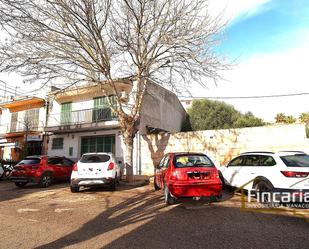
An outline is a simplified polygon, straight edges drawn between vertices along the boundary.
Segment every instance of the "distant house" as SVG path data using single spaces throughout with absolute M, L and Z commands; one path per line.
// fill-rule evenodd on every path
M 0 151 L 1 159 L 8 160 L 18 161 L 26 155 L 36 155 L 41 154 L 43 149 L 44 131 L 46 117 L 45 100 L 37 97 L 15 97 L 10 100 L 0 103 L 1 113 L 0 138 Z
M 92 152 L 113 152 L 119 161 L 123 161 L 123 145 L 119 123 L 117 116 L 109 107 L 100 85 L 92 84 L 88 84 L 83 86 L 67 89 L 63 91 L 55 90 L 49 93 L 50 100 L 49 105 L 47 123 L 44 131 L 49 135 L 48 150 L 48 155 L 59 156 L 65 156 L 77 161 L 83 153 Z M 156 84 L 150 83 L 147 88 L 147 91 L 142 104 L 141 115 L 135 147 L 138 148 L 138 137 L 141 135 L 151 132 L 163 131 L 176 132 L 181 130 L 182 123 L 186 116 L 186 112 L 175 94 Z M 124 101 L 129 102 L 129 97 L 133 87 L 131 81 L 116 82 L 118 91 L 123 95 Z M 134 157 L 136 166 L 135 173 L 141 170 L 141 163 L 138 159 L 138 149 L 136 149 Z

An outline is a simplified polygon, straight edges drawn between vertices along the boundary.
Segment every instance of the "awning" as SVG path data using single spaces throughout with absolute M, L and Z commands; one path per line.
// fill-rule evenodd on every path
M 11 101 L 11 102 L 4 103 L 0 105 L 1 108 L 8 108 L 12 114 L 12 112 L 17 112 L 26 110 L 31 109 L 43 107 L 45 103 L 45 100 L 41 98 L 36 97 L 32 97 L 30 98 L 20 99 Z

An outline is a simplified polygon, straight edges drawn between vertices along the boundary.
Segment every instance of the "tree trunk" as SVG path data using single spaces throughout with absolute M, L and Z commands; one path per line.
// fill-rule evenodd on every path
M 130 183 L 134 182 L 133 181 L 133 136 L 130 134 L 124 134 L 123 136 L 125 147 L 125 158 L 126 176 L 126 180 Z

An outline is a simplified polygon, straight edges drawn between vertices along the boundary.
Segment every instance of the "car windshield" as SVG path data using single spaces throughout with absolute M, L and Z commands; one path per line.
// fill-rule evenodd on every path
M 110 160 L 110 156 L 109 155 L 99 154 L 91 155 L 93 154 L 89 155 L 83 155 L 81 159 L 80 158 L 80 162 L 85 163 L 102 163 L 106 162 Z
M 309 167 L 309 155 L 303 154 L 283 156 L 280 157 L 285 164 L 286 166 L 291 167 Z
M 40 162 L 40 158 L 25 158 L 25 159 L 19 162 L 18 165 L 24 165 L 39 164 Z
M 174 164 L 176 168 L 189 167 L 214 167 L 214 165 L 212 161 L 205 155 L 193 154 L 186 154 L 184 155 L 176 155 L 174 160 Z

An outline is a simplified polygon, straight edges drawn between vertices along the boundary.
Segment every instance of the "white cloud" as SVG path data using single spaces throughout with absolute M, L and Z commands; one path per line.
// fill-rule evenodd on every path
M 271 2 L 271 0 L 209 0 L 209 3 L 210 13 L 215 13 L 215 14 L 219 13 L 224 12 L 224 15 L 227 20 L 234 21 L 239 18 L 243 18 L 254 15 L 258 13 L 264 9 L 267 3 Z
M 308 76 L 309 54 L 309 32 L 305 35 L 304 33 L 302 43 L 295 48 L 276 53 L 268 54 L 259 54 L 253 55 L 249 58 L 239 63 L 233 70 L 226 72 L 224 76 L 227 81 L 218 82 L 218 87 L 210 86 L 208 90 L 197 88 L 194 89 L 193 96 L 243 96 L 288 94 L 292 93 L 309 92 Z M 244 112 L 251 111 L 258 116 L 263 118 L 268 121 L 272 121 L 276 113 L 282 112 L 296 117 L 302 112 L 308 112 L 309 108 L 308 101 L 309 95 L 302 96 L 275 98 L 252 99 L 230 100 L 225 101 L 232 104 L 238 109 Z

